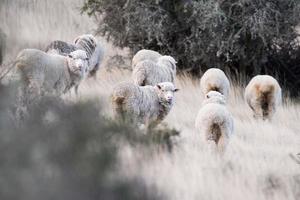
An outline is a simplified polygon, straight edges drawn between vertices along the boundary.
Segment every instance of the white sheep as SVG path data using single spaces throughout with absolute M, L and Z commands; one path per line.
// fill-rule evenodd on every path
M 217 91 L 224 95 L 227 99 L 228 98 L 230 87 L 230 83 L 227 77 L 223 71 L 217 68 L 210 68 L 204 73 L 200 80 L 200 86 L 203 96 L 204 96 L 210 91 Z
M 156 86 L 138 86 L 132 83 L 121 83 L 113 89 L 112 98 L 112 102 L 114 113 L 117 118 L 122 118 L 126 117 L 135 123 L 139 125 L 145 125 L 146 128 L 150 128 L 155 126 L 164 119 L 171 109 L 173 105 L 174 101 L 174 92 L 178 91 L 172 83 L 168 82 L 158 83 Z
M 85 34 L 80 36 L 79 36 L 74 40 L 74 44 L 79 47 L 79 48 L 84 50 L 88 53 L 89 61 L 89 74 L 90 76 L 95 77 L 96 75 L 96 73 L 99 69 L 101 63 L 103 59 L 104 54 L 104 50 L 103 46 L 99 43 L 93 35 L 89 34 Z
M 89 59 L 89 76 L 94 77 L 95 77 L 96 73 L 97 72 L 102 61 L 103 60 L 104 50 L 103 48 L 93 35 L 89 34 L 85 34 L 80 36 L 79 36 L 74 40 L 74 44 L 70 44 L 66 42 L 58 40 L 51 42 L 46 48 L 45 52 L 49 53 L 50 54 L 57 54 L 61 55 L 66 56 L 73 51 L 78 50 L 85 50 Z
M 150 60 L 145 60 L 138 63 L 135 67 L 133 71 L 132 76 L 133 79 L 135 84 L 142 86 L 149 85 L 156 85 L 157 83 L 164 82 L 170 82 L 174 83 L 175 78 L 176 74 L 176 62 L 174 58 L 170 56 L 162 56 L 158 58 L 157 63 L 154 62 Z
M 161 54 L 155 51 L 146 49 L 141 49 L 143 50 L 138 51 L 134 56 L 132 60 L 132 69 L 134 69 L 137 64 L 142 61 L 149 60 L 153 61 L 155 64 L 158 60 L 158 58 L 162 56 Z
M 209 91 L 206 95 L 195 121 L 195 128 L 206 141 L 211 145 L 215 146 L 219 152 L 224 152 L 227 145 L 230 137 L 233 133 L 233 118 L 231 114 L 227 109 L 225 105 L 226 101 L 225 96 L 218 92 L 214 91 Z
M 281 103 L 282 99 L 281 88 L 276 79 L 275 80 L 272 76 L 266 75 L 258 75 L 254 77 L 253 77 L 247 86 L 245 90 L 245 98 L 248 104 L 253 111 L 254 113 L 254 117 L 257 118 L 262 118 L 263 120 L 267 119 L 271 120 L 277 108 Z
M 87 74 L 88 62 L 88 58 L 85 51 L 81 50 L 77 50 L 70 53 L 67 57 L 53 54 L 48 54 L 42 51 L 34 49 L 23 49 L 18 55 L 15 62 L 15 65 L 17 72 L 20 76 L 20 91 L 19 98 L 21 107 L 25 107 L 41 97 L 45 95 L 52 95 L 59 96 L 64 93 L 68 91 L 72 86 L 77 86 L 80 82 Z

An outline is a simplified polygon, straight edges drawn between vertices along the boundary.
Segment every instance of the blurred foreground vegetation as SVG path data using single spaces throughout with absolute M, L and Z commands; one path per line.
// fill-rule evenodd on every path
M 0 103 L 0 147 L 1 151 L 0 178 L 0 199 L 44 199 L 127 199 L 160 199 L 152 189 L 147 187 L 142 180 L 124 178 L 120 172 L 118 153 L 126 143 L 133 148 L 141 148 L 150 153 L 165 146 L 168 137 L 160 137 L 161 131 L 153 132 L 148 135 L 143 134 L 137 129 L 131 125 L 114 121 L 101 115 L 101 109 L 97 103 L 91 102 L 68 104 L 57 98 L 46 97 L 29 109 L 29 116 L 20 124 L 15 122 L 12 110 L 15 98 L 12 92 L 15 88 L 1 86 L 0 91 L 2 95 Z M 164 133 L 174 134 L 174 130 L 165 129 Z

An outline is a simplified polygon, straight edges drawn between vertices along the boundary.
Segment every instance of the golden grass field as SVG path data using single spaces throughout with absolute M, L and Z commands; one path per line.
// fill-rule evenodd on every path
M 300 104 L 285 98 L 284 103 L 278 110 L 271 122 L 254 120 L 250 109 L 246 104 L 243 98 L 243 87 L 237 83 L 233 83 L 228 101 L 228 108 L 234 116 L 234 134 L 231 138 L 227 150 L 223 156 L 214 155 L 208 151 L 202 138 L 195 130 L 194 121 L 202 101 L 198 79 L 192 78 L 187 75 L 177 76 L 176 85 L 180 90 L 176 95 L 175 105 L 163 123 L 179 131 L 181 136 L 174 138 L 175 147 L 172 153 L 160 151 L 150 154 L 127 145 L 122 146 L 119 156 L 120 164 L 119 170 L 124 179 L 134 177 L 143 180 L 147 186 L 153 188 L 164 199 L 178 200 L 207 199 L 257 200 L 262 199 L 300 199 L 300 166 L 298 153 L 300 153 Z M 57 39 L 71 41 L 74 37 L 83 33 L 94 31 L 95 24 L 90 18 L 80 15 L 78 10 L 81 0 L 74 1 L 68 0 L 61 1 L 55 0 L 36 1 L 30 0 L 27 4 L 23 4 L 21 0 L 16 1 L 4 0 L 0 10 L 0 27 L 8 34 L 8 48 L 6 61 L 13 59 L 19 50 L 26 47 L 42 48 L 50 41 Z M 65 95 L 66 99 L 73 101 L 84 101 L 92 99 L 102 104 L 101 114 L 110 117 L 112 113 L 109 98 L 113 86 L 122 81 L 131 81 L 131 72 L 127 70 L 120 70 L 109 65 L 110 56 L 117 53 L 126 54 L 126 51 L 118 49 L 106 42 L 103 38 L 99 38 L 104 44 L 107 50 L 105 60 L 101 69 L 97 75 L 97 79 L 87 79 L 79 88 L 79 95 L 75 96 L 73 92 Z M 15 14 L 13 18 L 7 16 Z M 67 6 L 66 10 L 60 8 Z M 56 9 L 61 9 L 59 13 Z

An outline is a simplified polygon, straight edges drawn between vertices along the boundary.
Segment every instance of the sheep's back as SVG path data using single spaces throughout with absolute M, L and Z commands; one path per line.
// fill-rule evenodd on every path
M 200 109 L 198 115 L 197 114 L 196 124 L 204 124 L 208 126 L 213 124 L 217 124 L 221 125 L 226 124 L 231 124 L 232 122 L 232 116 L 225 106 L 219 104 L 213 103 L 209 103 L 211 104 L 207 104 Z
M 17 69 L 26 80 L 37 81 L 41 85 L 42 85 L 46 88 L 52 89 L 59 79 L 63 76 L 65 72 L 66 62 L 66 58 L 62 56 L 58 55 L 54 55 L 48 54 L 42 51 L 34 49 L 23 49 L 17 57 L 16 64 Z
M 212 68 L 207 71 L 204 74 L 201 78 L 200 82 L 200 86 L 204 94 L 204 95 L 210 91 L 217 91 L 222 93 L 223 95 L 228 96 L 230 85 L 230 83 L 224 72 L 219 69 Z
M 258 75 L 251 79 L 251 80 L 245 89 L 245 97 L 249 104 L 252 101 L 258 101 L 260 100 L 262 95 L 264 94 L 268 94 L 269 101 L 270 100 L 275 100 L 276 102 L 274 103 L 279 104 L 281 103 L 281 90 L 280 86 L 277 81 L 277 80 L 272 77 L 268 75 Z
M 134 68 L 134 73 L 138 74 L 139 71 L 143 71 L 145 78 L 145 85 L 151 85 L 153 86 L 159 83 L 164 82 L 172 82 L 174 81 L 172 75 L 171 69 L 167 68 L 169 67 L 158 65 L 158 64 L 154 62 L 149 60 L 145 60 L 137 64 L 135 70 Z
M 61 40 L 57 40 L 52 42 L 46 47 L 45 52 L 49 53 L 53 53 L 53 50 L 55 50 L 55 53 L 61 55 L 65 56 L 74 51 L 78 49 L 77 48 L 75 45 L 67 43 L 68 42 L 60 41 Z
M 154 62 L 157 62 L 159 57 L 162 57 L 160 56 L 162 55 L 157 52 L 152 50 L 143 49 L 139 51 L 134 55 L 134 56 L 132 60 L 132 68 L 136 68 L 135 67 L 139 62 L 147 60 L 150 60 Z

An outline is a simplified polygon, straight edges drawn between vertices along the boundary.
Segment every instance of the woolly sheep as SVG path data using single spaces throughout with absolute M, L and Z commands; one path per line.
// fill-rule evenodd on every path
M 254 77 L 253 77 L 247 86 L 245 90 L 245 98 L 248 104 L 253 111 L 255 119 L 256 118 L 262 118 L 263 120 L 267 119 L 271 120 L 275 112 L 277 107 L 281 104 L 282 98 L 281 89 L 276 79 L 275 80 L 272 76 L 266 75 L 258 75 Z
M 42 51 L 34 49 L 23 49 L 18 55 L 15 62 L 15 66 L 17 71 L 20 76 L 20 92 L 19 96 L 20 100 L 20 105 L 25 107 L 40 97 L 46 95 L 52 95 L 59 96 L 64 93 L 68 91 L 72 86 L 78 85 L 81 80 L 85 77 L 88 72 L 87 70 L 88 64 L 86 52 L 82 50 L 77 50 L 71 53 L 66 57 L 58 55 L 48 54 Z
M 76 50 L 77 50 L 78 46 L 77 48 L 74 44 L 70 44 L 66 42 L 60 40 L 56 40 L 52 42 L 46 47 L 45 52 L 49 53 L 50 54 L 56 54 L 64 56 L 66 56 L 70 53 Z
M 138 86 L 132 83 L 121 83 L 113 89 L 112 98 L 112 103 L 114 112 L 116 117 L 120 118 L 129 117 L 130 120 L 139 125 L 145 125 L 146 128 L 150 128 L 155 126 L 164 119 L 171 109 L 173 105 L 174 101 L 174 92 L 178 91 L 172 83 L 168 82 L 158 83 L 156 86 Z
M 142 61 L 149 60 L 153 61 L 155 64 L 158 60 L 158 58 L 162 56 L 162 55 L 157 52 L 152 50 L 143 49 L 139 51 L 134 55 L 134 56 L 132 60 L 132 68 L 134 71 L 135 66 L 140 62 Z
M 73 51 L 78 50 L 85 50 L 89 59 L 89 76 L 94 77 L 95 77 L 96 74 L 103 59 L 104 51 L 102 46 L 97 42 L 95 37 L 93 35 L 89 34 L 85 34 L 83 35 L 79 36 L 74 40 L 74 44 L 70 44 L 66 42 L 58 40 L 51 42 L 46 48 L 45 52 L 52 54 L 57 54 L 61 55 L 66 56 Z
M 215 146 L 219 152 L 224 152 L 227 145 L 230 137 L 233 133 L 233 118 L 231 114 L 227 109 L 225 105 L 226 101 L 225 96 L 218 92 L 214 91 L 209 91 L 206 95 L 195 121 L 195 128 L 201 135 L 211 145 Z
M 156 85 L 157 83 L 164 82 L 172 82 L 173 84 L 176 74 L 176 62 L 174 58 L 170 56 L 161 56 L 160 58 L 159 56 L 157 63 L 153 62 L 154 61 L 148 60 L 142 61 L 137 64 L 133 71 L 132 76 L 133 79 L 135 84 L 142 86 L 147 85 Z
M 202 91 L 203 96 L 204 96 L 210 91 L 217 91 L 224 95 L 227 99 L 228 98 L 230 87 L 230 83 L 224 72 L 222 70 L 215 68 L 210 68 L 205 72 L 201 78 L 200 83 L 200 87 Z

